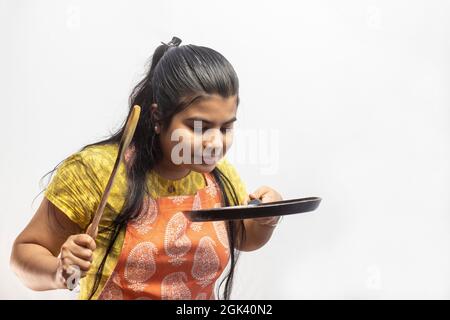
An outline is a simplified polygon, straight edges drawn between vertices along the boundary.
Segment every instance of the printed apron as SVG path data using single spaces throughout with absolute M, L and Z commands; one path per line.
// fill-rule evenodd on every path
M 128 223 L 122 249 L 116 266 L 100 294 L 99 299 L 208 299 L 215 299 L 214 292 L 215 283 L 229 261 L 229 253 L 228 238 L 225 221 L 211 222 L 190 222 L 181 211 L 185 210 L 221 207 L 221 194 L 211 174 L 203 174 L 206 181 L 206 187 L 197 191 L 195 195 L 169 196 L 159 198 L 155 200 L 147 196 L 148 210 L 144 212 L 135 220 Z

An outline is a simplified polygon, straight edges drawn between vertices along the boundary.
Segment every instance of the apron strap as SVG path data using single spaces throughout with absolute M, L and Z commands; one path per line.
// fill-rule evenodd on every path
M 213 182 L 215 181 L 214 176 L 210 173 L 203 173 L 203 176 L 205 180 L 205 185 L 209 187 L 214 187 L 215 183 Z

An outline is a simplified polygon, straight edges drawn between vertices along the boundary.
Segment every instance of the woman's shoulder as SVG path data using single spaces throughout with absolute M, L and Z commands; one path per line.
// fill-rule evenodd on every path
M 84 163 L 92 165 L 109 165 L 114 164 L 116 157 L 117 157 L 118 147 L 116 144 L 108 144 L 104 145 L 94 145 L 86 147 L 79 151 L 71 155 L 71 157 L 76 158 L 83 161 Z
M 229 176 L 229 178 L 234 178 L 239 177 L 239 175 L 236 169 L 232 163 L 226 158 L 224 156 L 217 164 L 217 168 L 227 176 Z
M 76 170 L 91 171 L 94 175 L 102 177 L 105 174 L 110 173 L 114 165 L 118 150 L 118 146 L 113 144 L 106 145 L 94 145 L 86 147 L 72 154 L 65 159 L 63 163 L 64 166 L 69 166 Z
M 245 183 L 238 172 L 234 165 L 226 158 L 222 158 L 217 164 L 217 168 L 226 176 L 231 183 L 235 189 L 237 193 L 238 199 L 239 204 L 243 204 L 243 203 L 247 197 L 247 188 Z
M 107 182 L 114 163 L 115 154 L 113 145 L 103 146 L 90 146 L 72 154 L 68 157 L 59 165 L 55 174 L 46 189 L 44 195 L 73 221 L 80 225 L 80 227 L 85 228 L 89 222 L 93 213 L 94 213 Z M 110 193 L 118 193 L 113 190 Z
M 58 167 L 58 171 L 57 171 L 59 178 L 70 179 L 72 184 L 77 185 L 83 184 L 96 185 L 100 191 L 104 189 L 114 166 L 115 160 L 117 155 L 118 147 L 117 145 L 110 144 L 106 145 L 94 145 L 86 147 L 68 156 Z M 116 180 L 122 180 L 122 176 L 124 173 L 124 169 L 122 165 L 120 165 Z

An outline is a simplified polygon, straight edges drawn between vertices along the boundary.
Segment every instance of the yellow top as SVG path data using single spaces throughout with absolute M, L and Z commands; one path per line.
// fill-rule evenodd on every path
M 112 170 L 118 151 L 118 145 L 105 145 L 101 146 L 91 146 L 68 157 L 58 168 L 44 194 L 46 198 L 84 230 L 87 228 L 99 204 L 102 192 L 105 188 Z M 150 193 L 153 198 L 168 196 L 195 194 L 197 190 L 205 187 L 205 182 L 201 173 L 192 171 L 186 176 L 178 180 L 168 180 L 151 171 L 147 178 Z M 99 231 L 103 227 L 108 227 L 119 213 L 124 203 L 127 185 L 125 167 L 121 162 L 99 226 Z M 87 299 L 94 283 L 96 271 L 106 251 L 110 234 L 106 232 L 99 232 L 96 239 L 97 247 L 94 253 L 93 263 L 85 278 L 80 281 L 80 299 Z M 97 298 L 116 265 L 120 254 L 126 230 L 122 229 L 106 261 L 99 286 L 93 298 Z M 235 168 L 224 158 L 218 162 L 217 166 L 232 183 L 238 196 L 239 204 L 242 204 L 247 195 L 246 188 Z

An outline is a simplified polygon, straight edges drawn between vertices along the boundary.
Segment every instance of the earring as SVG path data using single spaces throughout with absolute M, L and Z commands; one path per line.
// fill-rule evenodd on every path
M 157 134 L 158 132 L 158 127 L 159 126 L 155 125 L 154 129 Z

